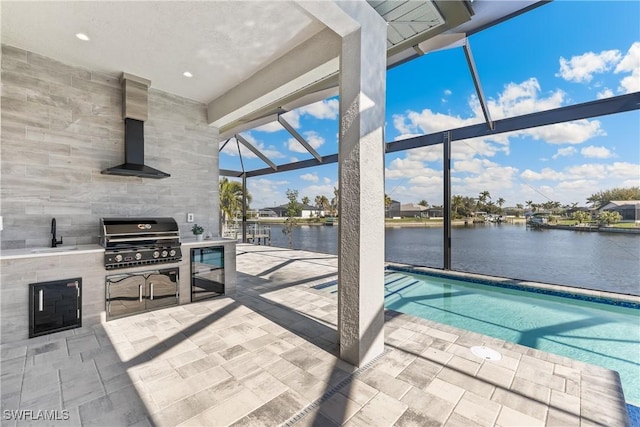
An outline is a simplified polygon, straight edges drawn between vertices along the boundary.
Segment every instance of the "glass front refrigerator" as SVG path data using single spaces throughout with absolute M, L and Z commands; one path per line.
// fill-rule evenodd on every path
M 222 295 L 224 295 L 224 246 L 218 247 L 210 247 L 194 248 L 190 250 L 191 268 L 191 301 L 194 302 Z

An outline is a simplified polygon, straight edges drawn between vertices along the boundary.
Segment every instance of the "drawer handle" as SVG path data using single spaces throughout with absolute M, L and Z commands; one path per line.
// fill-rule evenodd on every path
M 150 300 L 153 300 L 154 298 L 154 284 L 152 283 L 150 283 Z
M 139 301 L 142 302 L 143 300 L 143 285 L 139 285 Z
M 38 293 L 39 297 L 39 301 L 38 306 L 39 311 L 42 312 L 43 310 L 43 289 L 40 289 Z

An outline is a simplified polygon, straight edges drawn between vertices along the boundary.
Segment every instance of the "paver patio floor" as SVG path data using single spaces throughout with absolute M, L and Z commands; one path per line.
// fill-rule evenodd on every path
M 421 426 L 526 425 L 589 426 L 593 425 L 622 426 L 629 424 L 618 375 L 608 370 L 522 346 L 394 312 L 386 312 L 385 352 L 365 367 L 356 368 L 338 359 L 336 295 L 311 287 L 337 280 L 337 257 L 330 255 L 261 246 L 237 245 L 238 292 L 234 298 L 224 297 L 160 310 L 2 346 L 1 372 L 3 425 L 212 426 L 224 425 L 253 426 L 299 425 L 304 426 Z M 31 419 L 46 409 L 60 420 L 9 420 L 7 410 L 32 410 Z M 470 346 L 485 345 L 502 353 L 501 361 L 482 360 L 471 353 Z

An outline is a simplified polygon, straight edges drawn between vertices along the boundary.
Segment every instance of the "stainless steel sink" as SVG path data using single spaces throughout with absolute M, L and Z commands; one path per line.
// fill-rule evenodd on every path
M 77 250 L 77 246 L 62 246 L 61 247 L 47 248 L 43 248 L 34 249 L 30 252 L 32 253 L 44 253 L 63 252 Z

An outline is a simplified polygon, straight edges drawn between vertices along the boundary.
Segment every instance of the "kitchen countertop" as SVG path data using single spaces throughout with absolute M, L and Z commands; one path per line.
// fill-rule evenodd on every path
M 55 248 L 48 247 L 30 248 L 14 249 L 2 250 L 0 253 L 0 260 L 31 258 L 51 256 L 71 255 L 104 252 L 104 248 L 102 246 L 95 244 L 88 244 L 86 245 L 75 245 L 59 246 Z
M 237 243 L 236 239 L 227 239 L 218 237 L 214 237 L 210 239 L 206 239 L 199 241 L 194 237 L 191 236 L 186 238 L 181 238 L 181 244 L 184 246 L 201 246 L 225 244 Z
M 46 247 L 32 248 L 12 249 L 2 250 L 0 253 L 0 260 L 5 260 L 31 258 L 51 256 L 58 256 L 84 254 L 91 253 L 104 252 L 104 248 L 96 244 L 88 244 L 86 245 L 75 245 L 59 246 L 55 248 Z M 193 246 L 204 246 L 237 243 L 234 239 L 224 239 L 219 237 L 215 237 L 199 241 L 194 237 L 191 236 L 181 239 L 182 246 L 190 247 Z

